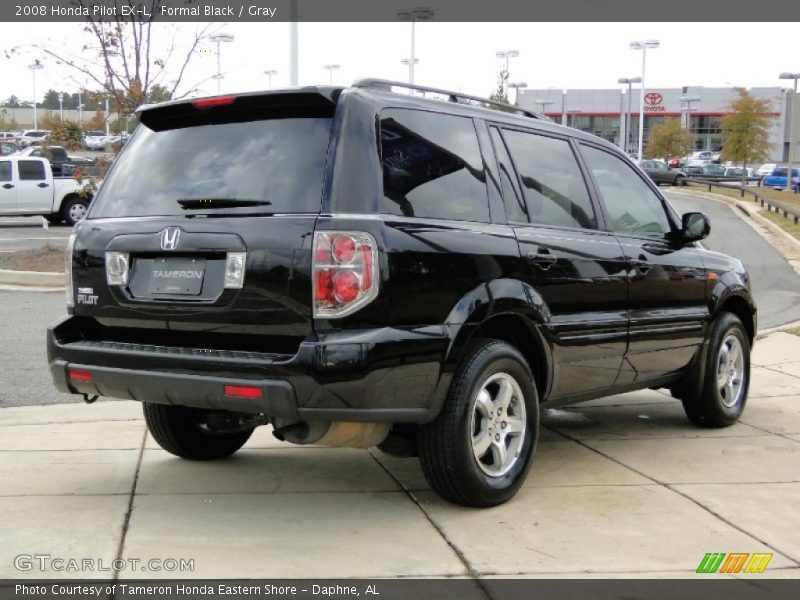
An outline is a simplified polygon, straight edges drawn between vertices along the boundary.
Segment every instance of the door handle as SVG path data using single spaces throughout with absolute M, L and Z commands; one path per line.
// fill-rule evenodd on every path
M 38 184 L 37 187 L 42 188 L 50 187 L 49 186 L 49 184 L 47 183 L 42 182 Z
M 642 252 L 638 257 L 639 262 L 636 266 L 638 270 L 642 276 L 646 276 L 649 271 L 651 266 L 647 264 L 648 259 Z
M 4 190 L 5 189 L 13 189 L 14 187 L 14 185 L 9 183 L 7 183 L 3 185 Z
M 542 247 L 536 252 L 531 252 L 526 255 L 526 259 L 528 263 L 533 264 L 546 271 L 557 262 L 557 256 L 549 251 L 549 249 Z

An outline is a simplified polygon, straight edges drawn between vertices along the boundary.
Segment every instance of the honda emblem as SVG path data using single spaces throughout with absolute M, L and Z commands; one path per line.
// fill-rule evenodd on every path
M 160 246 L 162 250 L 173 250 L 177 249 L 181 231 L 179 227 L 166 227 L 160 234 Z

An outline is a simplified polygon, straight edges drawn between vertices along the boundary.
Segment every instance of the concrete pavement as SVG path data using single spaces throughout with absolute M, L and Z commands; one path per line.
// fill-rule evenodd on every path
M 447 504 L 430 491 L 415 460 L 389 458 L 381 452 L 291 446 L 278 442 L 262 427 L 241 451 L 229 459 L 205 464 L 180 460 L 159 449 L 146 433 L 139 404 L 129 401 L 0 408 L 0 577 L 108 577 L 108 572 L 17 571 L 13 559 L 20 554 L 47 554 L 55 558 L 93 559 L 109 566 L 115 558 L 143 561 L 119 573 L 123 577 L 264 578 L 383 577 L 691 577 L 706 552 L 772 552 L 774 556 L 763 576 L 800 579 L 800 337 L 778 332 L 756 343 L 750 400 L 740 424 L 721 430 L 700 430 L 687 423 L 680 404 L 661 391 L 646 391 L 607 398 L 548 413 L 533 470 L 520 494 L 504 507 L 473 511 Z M 194 560 L 192 572 L 141 570 L 142 562 L 166 558 Z

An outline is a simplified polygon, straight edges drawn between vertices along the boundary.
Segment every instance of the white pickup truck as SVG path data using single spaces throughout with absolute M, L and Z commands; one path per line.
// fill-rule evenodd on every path
M 11 155 L 0 157 L 0 216 L 17 216 L 42 215 L 52 223 L 65 222 L 73 226 L 85 216 L 91 198 L 81 196 L 80 185 L 73 177 L 54 178 L 48 161 L 43 158 Z

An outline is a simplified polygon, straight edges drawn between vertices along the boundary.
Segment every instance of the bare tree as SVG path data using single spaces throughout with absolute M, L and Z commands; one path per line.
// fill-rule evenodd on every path
M 71 52 L 63 47 L 63 43 L 37 43 L 29 46 L 75 71 L 109 97 L 116 112 L 120 114 L 130 114 L 147 99 L 149 91 L 156 85 L 169 91 L 169 96 L 174 97 L 192 58 L 197 55 L 200 45 L 212 32 L 213 24 L 207 24 L 195 30 L 191 40 L 179 41 L 178 29 L 174 23 L 158 23 L 157 39 L 171 39 L 164 52 L 155 48 L 153 25 L 164 0 L 148 0 L 148 17 L 130 10 L 131 16 L 122 16 L 121 6 L 133 7 L 143 3 L 132 0 L 114 0 L 115 16 L 105 17 L 94 16 L 93 7 L 98 2 L 91 0 L 71 0 L 73 5 L 87 9 L 89 15 L 82 27 L 84 32 L 90 35 L 92 41 L 81 47 L 79 52 Z M 21 47 L 7 50 L 6 55 L 23 52 Z M 168 66 L 170 79 L 166 80 Z M 193 0 L 184 0 L 187 5 Z

